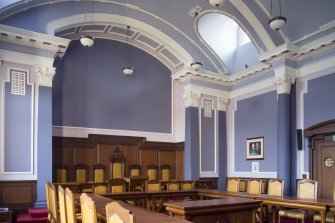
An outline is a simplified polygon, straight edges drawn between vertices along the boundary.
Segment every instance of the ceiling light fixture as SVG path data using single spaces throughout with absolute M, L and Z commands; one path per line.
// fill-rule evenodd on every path
M 196 36 L 195 38 L 196 34 L 196 19 L 195 20 L 194 32 L 193 41 L 193 46 L 192 50 L 193 62 L 190 64 L 191 68 L 195 70 L 196 71 L 200 70 L 202 67 L 202 63 L 198 61 L 196 61 L 195 54 L 196 40 L 195 42 Z M 195 12 L 194 14 L 194 18 L 196 18 L 197 17 L 198 13 L 199 12 Z
M 127 38 L 126 42 L 127 44 L 126 53 L 127 63 L 129 63 L 129 36 L 130 26 L 127 26 L 127 30 L 126 34 Z M 133 74 L 134 70 L 134 68 L 129 66 L 126 66 L 122 68 L 122 71 L 124 75 L 129 76 Z
M 87 35 L 83 35 L 80 37 L 80 41 L 82 45 L 86 47 L 90 47 L 93 46 L 94 42 L 94 40 L 92 36 Z M 84 16 L 85 24 L 86 26 L 86 21 L 87 5 L 87 0 L 85 2 L 85 12 Z
M 270 15 L 269 25 L 272 30 L 276 30 L 277 31 L 283 27 L 286 23 L 287 19 L 285 17 L 281 16 L 281 0 L 279 0 L 279 16 L 273 17 L 272 16 L 272 0 L 271 0 L 271 4 Z
M 208 1 L 210 4 L 211 5 L 215 7 L 218 7 L 222 5 L 224 1 L 225 0 L 208 0 Z

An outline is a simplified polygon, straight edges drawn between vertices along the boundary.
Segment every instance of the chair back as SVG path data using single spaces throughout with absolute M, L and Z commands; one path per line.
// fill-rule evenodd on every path
M 239 179 L 239 192 L 247 192 L 248 182 L 248 180 L 246 179 Z
M 141 165 L 137 164 L 131 164 L 133 165 L 129 165 L 128 170 L 129 168 L 129 176 L 138 176 L 142 175 L 141 169 Z
M 297 197 L 299 198 L 312 199 L 316 199 L 317 197 L 317 181 L 306 179 L 302 179 L 304 180 L 298 180 L 297 183 Z
M 57 195 L 55 186 L 51 183 L 49 185 L 49 191 L 50 199 L 51 203 L 50 201 L 51 211 L 51 217 L 55 222 L 59 222 L 59 215 L 57 203 L 58 203 L 57 200 Z
M 150 165 L 148 165 L 147 168 L 148 180 L 157 180 L 157 169 L 158 169 L 156 165 L 152 164 Z
M 284 180 L 280 179 L 269 179 L 268 184 L 268 195 L 271 196 L 283 196 L 284 184 Z
M 86 183 L 88 180 L 88 174 L 89 176 L 88 170 L 88 166 L 84 164 L 78 164 L 74 166 L 75 172 L 75 178 L 77 183 Z
M 239 179 L 234 177 L 228 177 L 227 180 L 227 191 L 230 192 L 239 192 Z
M 247 192 L 251 194 L 261 194 L 261 180 L 259 179 L 249 179 L 248 181 L 248 185 Z
M 194 181 L 181 181 L 180 184 L 181 190 L 193 190 L 194 188 Z
M 151 192 L 160 191 L 161 190 L 161 186 L 160 181 L 156 180 L 150 180 L 146 181 L 146 190 L 147 192 Z
M 135 223 L 135 217 L 130 210 L 128 210 L 122 207 L 119 203 L 115 202 L 111 202 L 106 205 L 106 213 L 107 223 Z
M 93 166 L 94 176 L 94 182 L 100 183 L 105 182 L 106 176 L 106 166 L 103 164 L 96 164 Z
M 117 192 L 115 193 L 122 192 L 126 192 L 126 186 L 127 182 L 123 179 L 121 178 L 117 178 L 119 179 L 113 179 L 109 181 L 109 190 L 112 192 Z
M 97 216 L 95 203 L 91 197 L 90 197 L 85 193 L 83 193 L 80 197 L 80 202 L 82 217 L 82 223 L 97 223 Z
M 167 190 L 170 191 L 175 191 L 179 190 L 180 186 L 179 182 L 175 181 L 169 181 L 167 184 Z
M 54 179 L 54 182 L 60 183 L 64 183 L 68 182 L 68 178 L 69 168 L 68 166 L 62 166 L 56 165 L 55 168 L 54 173 L 54 177 L 57 179 Z
M 107 192 L 107 186 L 101 185 L 97 185 L 99 186 L 94 186 L 93 189 L 93 193 L 96 194 L 103 194 Z
M 171 179 L 171 166 L 166 164 L 165 165 L 161 165 L 161 180 L 164 181 L 170 181 Z
M 66 208 L 65 197 L 65 193 L 63 188 L 60 184 L 58 187 L 58 193 L 59 209 L 60 219 L 60 223 L 67 223 Z
M 47 180 L 45 184 L 46 194 L 47 207 L 48 211 L 48 222 L 52 221 L 51 220 L 51 205 L 50 190 L 50 182 L 48 181 Z
M 70 223 L 77 223 L 76 212 L 75 203 L 72 191 L 68 188 L 66 188 L 65 191 L 65 198 L 66 208 L 67 222 Z

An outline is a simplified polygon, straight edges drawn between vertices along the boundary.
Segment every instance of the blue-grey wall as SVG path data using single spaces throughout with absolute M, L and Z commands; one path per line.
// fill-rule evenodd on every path
M 45 181 L 52 181 L 52 101 L 52 89 L 49 87 L 39 87 L 39 95 L 38 118 L 38 129 L 37 166 L 37 174 L 38 178 L 37 185 L 37 200 L 34 206 L 38 207 L 45 206 L 46 204 Z
M 155 58 L 143 51 L 135 47 L 129 46 L 128 54 L 125 53 L 127 47 L 124 43 L 108 40 L 96 39 L 93 47 L 89 48 L 84 47 L 77 41 L 72 41 L 69 48 L 63 59 L 54 63 L 57 70 L 53 90 L 53 125 L 126 130 L 171 133 L 171 120 L 172 114 L 171 91 L 171 71 Z M 127 77 L 122 73 L 122 67 L 129 64 L 135 68 L 134 75 Z
M 275 90 L 264 94 L 238 101 L 237 104 L 237 110 L 235 114 L 235 171 L 247 171 L 251 172 L 251 161 L 246 159 L 246 139 L 249 138 L 260 137 L 264 136 L 264 160 L 259 160 L 259 171 L 273 172 L 277 171 L 277 103 L 277 94 Z
M 204 109 L 201 109 L 201 155 L 200 153 L 201 159 L 201 171 L 205 172 L 209 171 L 211 172 L 215 171 L 215 114 L 213 114 L 217 111 L 212 110 L 212 117 L 205 117 L 204 114 Z
M 4 120 L 5 124 L 4 129 L 4 148 L 5 164 L 4 168 L 5 172 L 32 172 L 31 163 L 32 137 L 32 99 L 33 101 L 32 92 L 32 88 L 30 85 L 26 85 L 26 93 L 24 96 L 11 94 L 11 83 L 6 83 L 5 86 Z M 26 75 L 26 83 L 28 79 L 28 75 Z

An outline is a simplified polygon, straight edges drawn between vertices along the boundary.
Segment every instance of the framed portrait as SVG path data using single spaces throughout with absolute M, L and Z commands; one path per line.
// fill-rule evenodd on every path
M 264 159 L 264 137 L 259 137 L 255 138 L 250 138 L 246 139 L 246 155 L 247 153 L 246 159 L 249 160 L 260 159 Z

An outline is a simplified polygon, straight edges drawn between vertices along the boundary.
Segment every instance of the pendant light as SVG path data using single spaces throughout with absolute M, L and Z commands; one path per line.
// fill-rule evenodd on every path
M 193 56 L 192 54 L 193 58 L 193 62 L 190 64 L 191 68 L 195 70 L 196 71 L 200 70 L 202 67 L 202 63 L 198 61 L 196 61 L 195 55 L 196 37 L 195 38 L 196 34 L 196 30 L 195 29 L 197 28 L 194 28 L 193 44 L 192 52 Z M 194 14 L 194 18 L 196 18 L 198 14 L 198 12 L 195 12 Z M 196 19 L 195 20 L 196 22 Z
M 279 16 L 273 17 L 272 16 L 272 1 L 274 0 L 271 0 L 271 4 L 270 15 L 269 25 L 272 30 L 276 30 L 277 31 L 283 27 L 286 23 L 287 19 L 285 17 L 281 16 L 281 0 L 277 0 L 279 1 Z
M 134 70 L 134 68 L 130 66 L 126 66 L 122 68 L 122 71 L 124 75 L 129 76 L 133 74 Z M 127 43 L 126 53 L 127 63 L 129 63 L 129 36 L 130 26 L 127 26 L 127 30 L 126 35 L 127 35 L 127 39 L 126 43 Z
M 92 36 L 86 35 L 82 35 L 80 39 L 81 44 L 86 47 L 90 47 L 93 46 L 94 42 L 94 40 Z M 87 0 L 85 2 L 85 15 L 84 13 L 85 25 L 86 25 L 87 4 Z
M 224 1 L 225 0 L 208 0 L 208 1 L 210 4 L 211 5 L 215 7 L 218 7 L 222 5 Z

